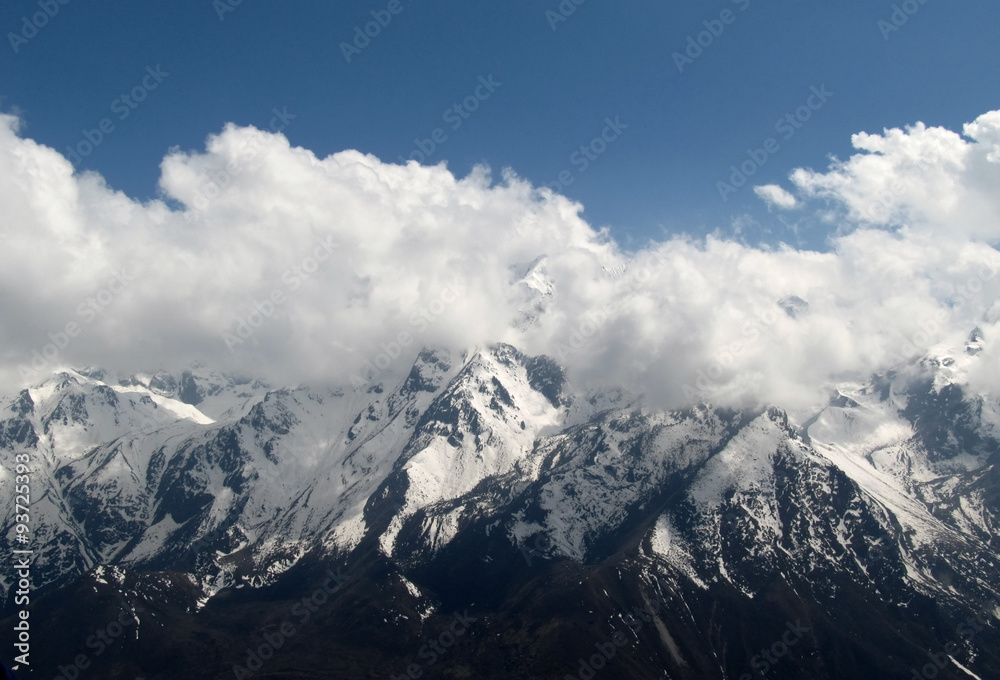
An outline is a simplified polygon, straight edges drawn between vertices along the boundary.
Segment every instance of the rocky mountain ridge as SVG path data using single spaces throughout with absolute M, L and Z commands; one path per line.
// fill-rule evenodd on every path
M 151 663 L 181 664 L 191 677 L 223 677 L 242 661 L 244 642 L 280 618 L 280 605 L 312 590 L 335 565 L 351 574 L 342 602 L 313 617 L 318 627 L 288 644 L 357 651 L 395 641 L 363 665 L 361 653 L 344 667 L 375 677 L 398 677 L 412 663 L 446 677 L 585 677 L 595 655 L 620 649 L 603 662 L 635 677 L 707 678 L 778 677 L 905 677 L 955 641 L 939 677 L 987 677 L 1000 671 L 997 619 L 1000 614 L 1000 555 L 997 542 L 1000 399 L 970 392 L 962 378 L 977 367 L 975 351 L 933 354 L 862 382 L 838 385 L 827 407 L 799 425 L 778 408 L 731 410 L 704 404 L 664 413 L 623 392 L 577 393 L 555 361 L 498 345 L 467 352 L 424 349 L 406 374 L 393 381 L 340 389 L 278 389 L 197 367 L 180 375 L 112 377 L 100 371 L 65 371 L 34 387 L 0 398 L 0 485 L 13 497 L 13 457 L 28 453 L 32 462 L 33 579 L 46 620 L 99 610 L 111 599 L 147 610 L 134 638 L 123 638 L 107 677 L 174 677 Z M 430 664 L 418 660 L 421 641 L 457 610 L 479 619 L 453 651 Z M 300 677 L 321 677 L 322 655 L 279 655 L 268 667 Z M 984 620 L 978 635 L 957 641 L 956 624 L 974 613 Z M 14 550 L 14 513 L 7 510 L 0 540 Z M 770 644 L 786 651 L 766 662 L 757 651 Z M 7 574 L 1 584 L 9 607 L 13 583 Z M 69 634 L 64 652 L 68 659 L 80 644 Z M 208 634 L 215 648 L 193 643 Z

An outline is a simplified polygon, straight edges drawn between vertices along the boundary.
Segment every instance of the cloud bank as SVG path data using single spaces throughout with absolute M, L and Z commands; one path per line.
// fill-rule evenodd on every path
M 232 125 L 208 139 L 205 152 L 172 152 L 161 163 L 161 199 L 142 204 L 112 189 L 95 173 L 78 174 L 60 153 L 19 135 L 17 118 L 0 114 L 0 119 L 0 327 L 0 367 L 8 382 L 38 382 L 54 367 L 96 365 L 126 373 L 186 368 L 194 361 L 283 384 L 349 383 L 402 371 L 422 345 L 470 348 L 500 341 L 560 359 L 578 386 L 623 386 L 668 407 L 703 398 L 728 405 L 812 403 L 831 382 L 865 376 L 944 343 L 961 347 L 973 327 L 983 329 L 982 366 L 998 366 L 1000 255 L 993 246 L 1000 238 L 1000 112 L 990 112 L 965 126 L 963 135 L 922 125 L 853 136 L 857 154 L 821 172 L 799 169 L 789 175 L 790 189 L 760 186 L 756 192 L 774 208 L 812 211 L 832 231 L 827 252 L 749 246 L 715 238 L 696 240 L 681 236 L 630 253 L 580 218 L 582 206 L 506 172 L 497 182 L 484 167 L 458 179 L 443 166 L 393 165 L 352 150 L 321 158 L 278 135 Z M 982 370 L 976 376 L 978 389 L 1000 388 L 1000 371 Z

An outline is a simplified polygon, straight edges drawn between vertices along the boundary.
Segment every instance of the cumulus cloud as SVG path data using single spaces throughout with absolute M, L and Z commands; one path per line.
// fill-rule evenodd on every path
M 952 131 L 919 123 L 904 129 L 885 129 L 882 135 L 859 133 L 852 137 L 852 145 L 862 152 L 845 161 L 835 161 L 827 172 L 798 169 L 792 173 L 791 180 L 804 197 L 831 199 L 840 209 L 840 217 L 848 223 L 924 231 L 942 236 L 996 240 L 1000 231 L 1000 203 L 997 199 L 997 188 L 1000 184 L 1000 110 L 983 115 L 963 128 L 966 139 Z
M 791 193 L 779 186 L 773 185 L 763 185 L 754 187 L 755 194 L 771 206 L 786 210 L 793 209 L 798 207 L 798 201 Z
M 443 166 L 393 165 L 351 150 L 321 158 L 278 135 L 232 126 L 209 138 L 204 152 L 173 152 L 161 163 L 162 200 L 139 203 L 108 186 L 98 174 L 76 174 L 60 153 L 19 136 L 17 118 L 0 116 L 0 219 L 6 230 L 0 246 L 0 363 L 9 379 L 30 382 L 57 365 L 97 365 L 124 372 L 182 369 L 195 361 L 280 383 L 344 383 L 402 371 L 422 345 L 466 349 L 502 340 L 559 359 L 578 386 L 623 386 L 667 407 L 702 398 L 731 405 L 813 403 L 830 382 L 864 376 L 943 342 L 959 343 L 978 325 L 985 335 L 982 357 L 995 361 L 1000 330 L 1000 255 L 992 245 L 1000 235 L 1000 113 L 992 112 L 965 127 L 965 136 L 923 125 L 853 138 L 861 153 L 822 172 L 798 170 L 791 174 L 799 199 L 779 187 L 758 187 L 758 194 L 778 207 L 819 202 L 836 233 L 827 252 L 749 246 L 713 237 L 700 241 L 680 236 L 627 255 L 604 231 L 595 230 L 580 217 L 582 206 L 506 172 L 496 181 L 484 167 L 458 179 Z M 802 313 L 788 314 L 780 302 L 795 298 Z

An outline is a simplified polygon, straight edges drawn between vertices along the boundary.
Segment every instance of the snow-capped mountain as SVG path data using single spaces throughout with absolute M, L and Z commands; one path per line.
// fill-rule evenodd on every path
M 29 455 L 33 576 L 41 628 L 127 603 L 139 626 L 101 661 L 104 677 L 221 677 L 248 663 L 244 649 L 287 619 L 289 607 L 342 567 L 350 575 L 339 600 L 313 614 L 310 632 L 296 636 L 266 667 L 278 677 L 398 677 L 412 667 L 444 677 L 590 678 L 607 664 L 607 677 L 732 678 L 904 678 L 947 656 L 932 669 L 939 678 L 1000 677 L 1000 544 L 996 539 L 1000 509 L 1000 398 L 967 387 L 979 360 L 975 333 L 965 348 L 942 348 L 867 381 L 838 385 L 826 407 L 801 424 L 776 407 L 737 411 L 702 404 L 671 412 L 650 410 L 641 399 L 619 392 L 576 392 L 553 359 L 527 356 L 507 344 L 458 352 L 427 348 L 399 379 L 341 388 L 276 388 L 197 367 L 180 375 L 111 376 L 99 370 L 65 371 L 0 401 L 0 489 L 13 499 L 16 455 Z M 446 630 L 455 611 L 476 619 L 460 642 L 425 658 L 421 644 Z M 51 662 L 53 670 L 86 645 L 86 626 L 72 624 Z M 6 507 L 0 540 L 7 551 L 17 549 L 14 510 Z M 975 636 L 957 632 L 968 616 L 977 616 Z M 0 583 L 9 605 L 14 584 L 6 573 Z M 321 676 L 335 656 L 337 675 Z

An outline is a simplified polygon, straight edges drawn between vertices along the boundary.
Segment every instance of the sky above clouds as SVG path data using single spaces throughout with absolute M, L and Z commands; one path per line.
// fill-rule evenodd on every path
M 195 360 L 284 383 L 366 380 L 404 370 L 421 345 L 468 348 L 500 340 L 559 359 L 579 385 L 622 385 L 671 407 L 698 397 L 733 405 L 812 403 L 834 382 L 862 377 L 924 352 L 960 350 L 975 326 L 985 335 L 977 388 L 1000 388 L 996 339 L 1000 334 L 1000 112 L 996 111 L 996 43 L 987 27 L 995 6 L 971 2 L 969 15 L 930 0 L 894 17 L 893 5 L 731 2 L 677 7 L 555 3 L 473 7 L 405 2 L 280 9 L 246 0 L 234 7 L 201 1 L 130 8 L 66 3 L 33 34 L 20 19 L 42 10 L 30 2 L 5 6 L 0 23 L 9 28 L 0 98 L 0 368 L 7 383 L 30 382 L 57 365 L 98 365 L 125 372 L 183 368 Z M 384 23 L 346 49 L 369 20 Z
M 851 135 L 921 122 L 954 130 L 997 106 L 1000 52 L 995 36 L 1000 6 L 988 0 L 969 0 L 958 9 L 939 0 L 916 1 L 898 30 L 885 28 L 900 3 L 732 0 L 697 2 L 514 1 L 496 4 L 399 0 L 398 12 L 359 53 L 344 50 L 371 21 L 387 16 L 389 0 L 283 5 L 253 0 L 183 0 L 140 3 L 57 3 L 58 12 L 24 43 L 40 0 L 15 0 L 0 7 L 0 109 L 21 114 L 26 135 L 61 151 L 77 145 L 107 117 L 115 128 L 78 166 L 100 172 L 116 188 L 140 200 L 157 196 L 160 160 L 174 147 L 197 151 L 228 122 L 267 129 L 277 109 L 295 116 L 282 131 L 292 143 L 322 156 L 352 148 L 390 162 L 409 157 L 439 127 L 448 138 L 425 157 L 431 165 L 444 160 L 458 177 L 484 162 L 498 172 L 508 166 L 535 185 L 555 185 L 561 172 L 571 173 L 560 191 L 584 204 L 589 223 L 610 228 L 617 241 L 630 250 L 674 234 L 735 233 L 747 241 L 825 247 L 826 230 L 810 221 L 800 224 L 769 211 L 746 186 L 722 200 L 717 185 L 770 137 L 780 146 L 754 177 L 755 184 L 780 183 L 794 167 L 826 168 L 828 155 L 849 156 Z M 629 127 L 594 160 L 575 154 L 601 135 L 606 117 L 618 118 Z M 480 76 L 503 83 L 467 117 L 452 110 L 475 94 Z M 122 100 L 158 65 L 167 76 L 133 108 Z M 812 87 L 824 87 L 833 95 L 804 122 L 786 120 L 807 103 Z

